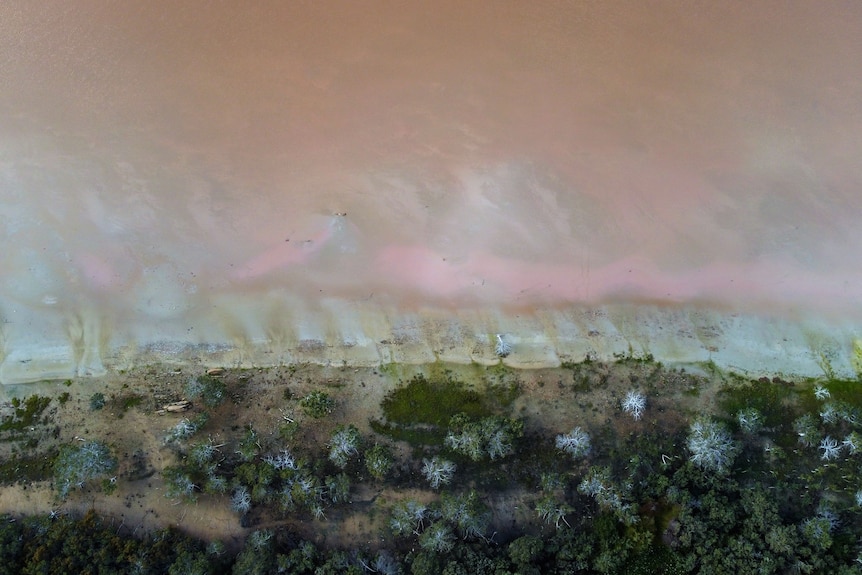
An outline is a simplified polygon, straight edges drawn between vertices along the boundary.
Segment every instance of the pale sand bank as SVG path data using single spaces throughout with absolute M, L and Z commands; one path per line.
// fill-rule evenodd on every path
M 0 382 L 7 384 L 94 375 L 153 362 L 240 367 L 265 367 L 299 363 L 328 365 L 371 366 L 390 363 L 419 364 L 435 362 L 493 364 L 501 360 L 493 352 L 498 333 L 512 346 L 512 353 L 502 361 L 514 368 L 553 367 L 590 358 L 606 361 L 622 355 L 652 356 L 668 364 L 694 364 L 712 362 L 719 367 L 749 375 L 821 376 L 831 368 L 837 376 L 855 376 L 854 347 L 862 336 L 862 323 L 850 319 L 796 318 L 736 313 L 701 308 L 618 304 L 589 308 L 567 307 L 505 312 L 499 309 L 465 310 L 418 309 L 408 312 L 365 302 L 330 301 L 310 309 L 284 305 L 283 300 L 262 296 L 253 301 L 229 302 L 211 314 L 170 321 L 141 321 L 125 325 L 97 315 L 67 317 L 32 314 L 29 321 L 4 325 L 5 351 L 0 368 Z

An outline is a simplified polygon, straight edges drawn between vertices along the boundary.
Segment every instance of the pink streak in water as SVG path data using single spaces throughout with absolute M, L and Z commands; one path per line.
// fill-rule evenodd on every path
M 862 298 L 862 274 L 857 274 L 856 281 L 849 281 L 845 273 L 828 276 L 821 275 L 806 277 L 791 265 L 783 262 L 765 262 L 756 266 L 720 261 L 698 269 L 674 273 L 661 272 L 650 260 L 639 257 L 631 257 L 592 269 L 504 258 L 489 253 L 475 252 L 462 262 L 447 262 L 441 254 L 421 246 L 389 246 L 381 251 L 375 264 L 379 275 L 398 288 L 418 291 L 433 297 L 447 299 L 468 296 L 497 298 L 501 296 L 512 305 L 537 301 L 599 302 L 603 299 L 628 296 L 636 299 L 665 301 L 710 300 L 722 301 L 729 296 L 750 304 L 810 304 L 813 297 L 819 305 L 829 306 L 829 299 Z M 776 297 L 776 287 L 780 287 L 781 298 Z
M 311 257 L 318 253 L 332 237 L 333 229 L 330 224 L 309 239 L 291 239 L 285 240 L 267 249 L 255 256 L 239 267 L 237 271 L 232 274 L 233 279 L 241 281 L 253 280 L 296 265 L 307 263 Z
M 121 275 L 111 263 L 104 258 L 91 252 L 86 252 L 77 256 L 76 260 L 84 276 L 92 288 L 101 291 L 111 291 L 116 290 L 126 284 Z

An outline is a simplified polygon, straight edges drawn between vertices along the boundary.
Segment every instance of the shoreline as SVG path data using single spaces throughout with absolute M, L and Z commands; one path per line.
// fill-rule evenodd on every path
M 589 359 L 607 361 L 626 356 L 650 356 L 669 365 L 709 364 L 748 376 L 814 377 L 831 374 L 837 377 L 854 377 L 860 369 L 862 322 L 847 318 L 759 315 L 702 307 L 617 304 L 594 307 L 562 307 L 508 312 L 500 308 L 453 310 L 430 308 L 408 311 L 367 303 L 329 301 L 326 306 L 282 305 L 273 294 L 253 303 L 246 300 L 226 301 L 222 311 L 170 320 L 146 317 L 119 321 L 95 310 L 71 316 L 58 313 L 41 313 L 5 326 L 3 353 L 0 357 L 0 384 L 17 384 L 80 377 L 94 377 L 153 363 L 169 363 L 181 366 L 275 367 L 303 363 L 327 366 L 373 367 L 392 363 L 414 365 L 436 363 L 494 365 L 500 362 L 493 350 L 499 333 L 513 349 L 501 363 L 516 369 L 548 368 Z

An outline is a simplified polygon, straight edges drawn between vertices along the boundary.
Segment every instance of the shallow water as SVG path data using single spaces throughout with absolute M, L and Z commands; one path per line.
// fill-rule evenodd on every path
M 817 371 L 822 348 L 844 372 L 862 323 L 862 227 L 862 81 L 856 69 L 862 58 L 862 4 L 760 2 L 752 6 L 665 2 L 402 3 L 258 2 L 252 7 L 204 2 L 123 4 L 100 0 L 72 4 L 13 0 L 0 5 L 0 203 L 1 382 L 93 373 L 155 353 L 243 364 L 308 360 L 356 362 L 492 359 L 493 333 L 505 333 L 516 346 L 510 362 L 528 366 L 639 347 L 684 360 L 711 358 L 746 369 Z M 722 332 L 720 341 L 680 334 Z M 605 329 L 591 327 L 592 317 L 604 317 Z

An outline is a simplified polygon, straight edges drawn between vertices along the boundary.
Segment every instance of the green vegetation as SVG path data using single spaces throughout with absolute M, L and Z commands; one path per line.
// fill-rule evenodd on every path
M 243 548 L 228 551 L 216 541 L 207 545 L 167 532 L 138 540 L 121 527 L 106 534 L 92 514 L 79 521 L 62 517 L 0 522 L 0 572 L 335 573 L 485 574 L 738 573 L 856 573 L 862 558 L 862 403 L 854 382 L 830 380 L 794 383 L 715 376 L 723 385 L 713 405 L 702 377 L 667 371 L 657 364 L 624 366 L 622 378 L 601 363 L 572 369 L 592 382 L 590 400 L 572 400 L 572 386 L 556 373 L 560 398 L 552 384 L 538 393 L 554 411 L 511 411 L 519 390 L 507 368 L 464 368 L 478 373 L 475 386 L 466 385 L 438 365 L 394 389 L 382 402 L 383 417 L 371 428 L 397 440 L 410 439 L 412 449 L 361 432 L 339 413 L 330 420 L 312 421 L 331 412 L 335 399 L 317 390 L 298 403 L 309 417 L 293 423 L 288 412 L 223 429 L 207 424 L 206 414 L 193 411 L 168 432 L 173 464 L 162 470 L 166 496 L 178 504 L 224 502 L 244 527 L 267 526 L 250 532 Z M 1 477 L 44 478 L 47 464 L 54 470 L 54 485 L 62 498 L 81 488 L 115 489 L 117 463 L 107 444 L 78 441 L 31 457 L 26 445 L 15 445 L 0 466 Z M 315 546 L 297 533 L 328 533 L 355 517 L 382 530 L 354 540 L 375 540 L 375 546 L 338 549 Z M 649 410 L 635 422 L 618 406 L 631 387 L 651 390 Z M 15 403 L 15 419 L 45 423 L 38 399 Z M 281 402 L 282 389 L 265 382 L 276 394 L 258 406 L 268 411 Z M 681 395 L 691 387 L 705 389 L 699 403 Z M 196 379 L 202 404 L 205 386 L 217 384 Z
M 14 414 L 4 419 L 0 425 L 0 432 L 4 432 L 8 431 L 17 432 L 25 431 L 31 427 L 45 422 L 39 418 L 51 402 L 51 398 L 33 395 L 26 398 L 23 403 L 18 398 L 13 398 L 11 403 L 14 408 Z
M 218 407 L 223 401 L 227 392 L 227 388 L 222 378 L 205 375 L 200 375 L 189 380 L 185 387 L 185 392 L 187 399 L 192 400 L 200 398 L 205 405 L 210 408 Z
M 73 487 L 82 489 L 87 482 L 104 477 L 116 470 L 117 461 L 111 454 L 110 450 L 106 444 L 94 441 L 90 441 L 74 445 L 69 445 L 62 448 L 55 461 L 54 468 L 55 487 L 61 498 L 65 498 Z
M 384 399 L 382 406 L 386 420 L 391 423 L 398 425 L 426 424 L 441 427 L 446 426 L 454 415 L 461 413 L 472 419 L 493 415 L 479 392 L 467 389 L 463 383 L 451 378 L 429 380 L 420 374 L 412 378 L 408 383 L 397 388 Z
M 300 400 L 300 404 L 305 414 L 316 419 L 322 418 L 331 413 L 335 404 L 334 400 L 325 392 L 317 391 L 313 391 Z
M 19 455 L 7 458 L 0 459 L 0 484 L 9 485 L 24 482 L 48 481 L 53 475 L 54 469 L 54 461 L 57 454 L 56 450 L 45 453 Z
M 406 441 L 413 445 L 442 445 L 447 435 L 447 429 L 454 420 L 458 425 L 458 429 L 453 429 L 450 434 L 463 432 L 470 422 L 481 422 L 484 418 L 486 427 L 497 425 L 498 421 L 491 418 L 507 410 L 520 393 L 517 383 L 490 386 L 482 392 L 470 389 L 446 370 L 430 379 L 420 374 L 413 377 L 407 384 L 403 384 L 388 394 L 382 403 L 385 421 L 372 421 L 372 430 L 398 440 Z M 512 422 L 513 428 L 505 430 L 509 441 L 520 436 L 523 428 Z M 488 436 L 493 435 L 493 430 L 487 428 Z M 467 431 L 476 431 L 472 427 Z
M 457 452 L 468 457 L 474 461 L 478 461 L 487 458 L 494 460 L 508 456 L 513 450 L 513 443 L 523 435 L 524 421 L 516 419 L 508 419 L 498 416 L 486 417 L 477 421 L 472 421 L 463 413 L 458 413 L 450 419 L 449 431 L 444 440 L 445 445 Z
M 141 540 L 119 534 L 115 526 L 104 525 L 94 512 L 90 512 L 79 520 L 65 516 L 30 518 L 20 521 L 8 516 L 0 516 L 0 573 L 7 574 L 116 573 L 141 573 L 198 574 L 223 572 L 230 567 L 223 557 L 207 553 L 205 546 L 173 529 L 162 530 Z
M 371 476 L 377 480 L 381 481 L 386 478 L 394 463 L 394 459 L 391 451 L 387 446 L 376 444 L 366 451 L 364 456 L 366 467 Z
M 787 420 L 788 408 L 793 404 L 796 394 L 795 390 L 788 383 L 777 380 L 774 382 L 764 378 L 753 382 L 733 383 L 724 387 L 719 394 L 719 405 L 724 412 L 733 415 L 745 409 L 756 409 L 763 418 L 765 427 L 772 427 L 780 425 Z
M 103 409 L 105 405 L 106 401 L 104 394 L 99 392 L 93 394 L 90 398 L 89 402 L 89 406 L 91 411 L 97 411 Z
M 188 439 L 205 426 L 210 416 L 205 411 L 191 419 L 185 418 L 181 419 L 177 424 L 168 431 L 165 440 L 166 444 L 178 442 Z
M 628 363 L 629 364 L 652 364 L 656 363 L 654 355 L 645 350 L 639 354 L 636 353 L 630 343 L 627 350 L 624 354 L 620 352 L 612 354 L 616 361 L 624 364 Z
M 340 469 L 344 469 L 352 457 L 359 455 L 359 447 L 361 439 L 358 429 L 352 424 L 347 426 L 339 426 L 335 431 L 329 443 L 329 459 Z

